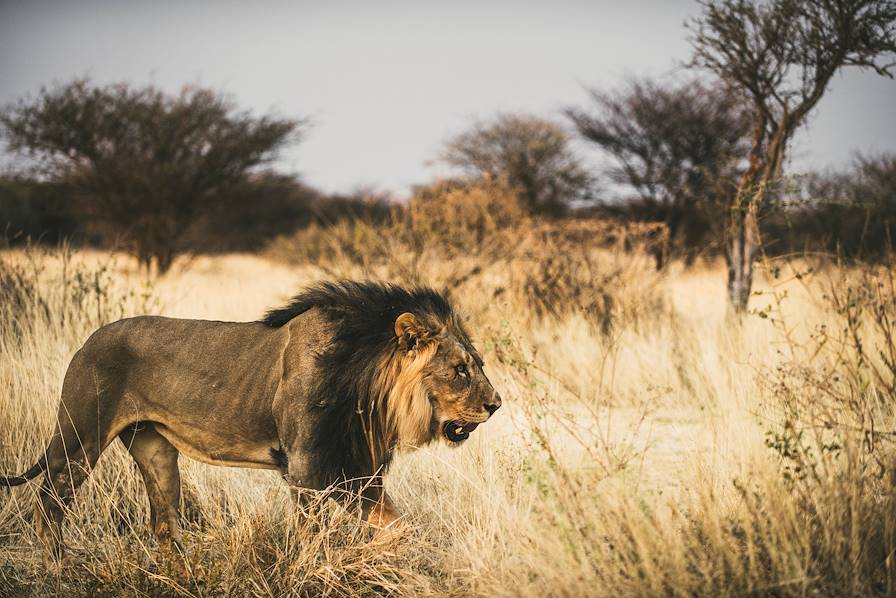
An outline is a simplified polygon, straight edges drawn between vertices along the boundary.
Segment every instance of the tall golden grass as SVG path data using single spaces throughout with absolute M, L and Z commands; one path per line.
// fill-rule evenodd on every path
M 690 269 L 674 263 L 658 273 L 648 253 L 603 250 L 514 218 L 512 226 L 481 208 L 494 189 L 478 197 L 457 197 L 440 219 L 420 216 L 430 206 L 421 202 L 380 228 L 355 221 L 275 242 L 266 256 L 201 257 L 179 264 L 164 278 L 147 281 L 128 257 L 91 252 L 32 250 L 3 253 L 0 284 L 0 471 L 20 473 L 35 461 L 52 429 L 63 373 L 72 354 L 97 326 L 123 316 L 146 312 L 217 319 L 252 320 L 306 283 L 335 276 L 369 277 L 446 286 L 467 317 L 493 382 L 505 398 L 505 407 L 459 450 L 434 445 L 400 457 L 386 480 L 406 523 L 396 534 L 371 538 L 357 516 L 321 498 L 316 525 L 307 525 L 293 513 L 286 487 L 275 473 L 208 467 L 183 458 L 185 537 L 192 567 L 185 579 L 158 556 L 147 522 L 147 501 L 135 468 L 120 446 L 108 451 L 78 495 L 65 527 L 70 556 L 62 568 L 44 564 L 31 521 L 35 487 L 6 490 L 0 503 L 0 595 L 204 595 L 259 596 L 375 594 L 506 595 L 884 595 L 896 592 L 896 467 L 894 403 L 896 378 L 896 289 L 892 270 L 811 264 L 804 260 L 766 264 L 751 314 L 737 321 L 726 311 L 722 264 L 706 263 Z

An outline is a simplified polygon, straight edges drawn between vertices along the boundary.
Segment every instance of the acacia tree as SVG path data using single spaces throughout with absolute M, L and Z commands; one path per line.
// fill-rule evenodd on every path
M 797 128 L 802 125 L 824 94 L 833 75 L 843 67 L 855 66 L 893 77 L 892 53 L 896 51 L 896 2 L 884 0 L 722 0 L 718 2 L 703 2 L 703 16 L 689 24 L 694 50 L 694 64 L 709 70 L 743 94 L 749 104 L 752 130 L 748 163 L 729 205 L 726 229 L 726 254 L 728 269 L 728 291 L 731 304 L 738 313 L 746 309 L 752 285 L 753 264 L 760 246 L 759 214 L 781 176 L 788 144 Z
M 487 123 L 477 122 L 471 129 L 452 138 L 445 145 L 441 155 L 442 161 L 470 175 L 502 179 L 519 192 L 531 211 L 555 214 L 561 213 L 569 204 L 588 199 L 593 181 L 570 147 L 570 135 L 555 122 L 532 116 L 503 113 Z
M 242 180 L 252 168 L 270 161 L 296 133 L 302 121 L 263 116 L 258 118 L 237 109 L 230 99 L 206 88 L 187 87 L 179 95 L 167 95 L 154 87 L 133 88 L 123 83 L 96 88 L 83 79 L 52 89 L 43 88 L 35 99 L 23 99 L 0 114 L 0 126 L 10 149 L 31 156 L 44 178 L 65 182 L 78 196 L 78 212 L 108 236 L 122 236 L 129 241 L 141 264 L 148 268 L 154 263 L 164 273 L 182 248 L 181 237 L 223 190 Z
M 708 233 L 721 233 L 713 228 L 718 219 L 720 204 L 727 200 L 736 188 L 739 162 L 747 155 L 749 124 L 739 99 L 723 86 L 711 86 L 699 80 L 686 80 L 675 83 L 663 83 L 648 79 L 629 81 L 623 88 L 612 92 L 590 91 L 592 105 L 589 109 L 571 108 L 565 112 L 581 135 L 613 158 L 614 164 L 607 171 L 612 180 L 634 191 L 648 215 L 666 222 L 673 240 L 684 246 L 690 260 Z

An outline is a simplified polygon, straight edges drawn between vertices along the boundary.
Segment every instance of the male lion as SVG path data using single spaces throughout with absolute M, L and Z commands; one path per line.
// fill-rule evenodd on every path
M 398 518 L 381 482 L 396 449 L 421 446 L 439 437 L 457 445 L 501 406 L 501 400 L 484 373 L 482 359 L 444 296 L 426 287 L 409 290 L 386 284 L 342 282 L 322 284 L 304 291 L 283 308 L 270 311 L 261 321 L 241 323 L 146 317 L 129 318 L 99 328 L 73 357 L 64 380 L 57 429 L 39 462 L 21 476 L 0 478 L 0 485 L 16 486 L 46 471 L 36 517 L 39 534 L 56 558 L 62 557 L 61 527 L 65 509 L 105 448 L 118 437 L 136 460 L 148 493 L 153 531 L 161 541 L 182 550 L 178 513 L 180 484 L 177 460 L 180 452 L 206 463 L 279 470 L 291 486 L 322 490 L 334 486 L 361 498 L 363 516 L 375 527 L 385 527 Z

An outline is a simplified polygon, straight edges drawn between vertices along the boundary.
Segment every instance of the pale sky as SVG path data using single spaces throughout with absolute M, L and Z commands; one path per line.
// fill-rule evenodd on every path
M 328 191 L 350 191 L 363 185 L 402 193 L 408 186 L 448 172 L 430 164 L 447 136 L 500 111 L 527 112 L 559 119 L 562 108 L 587 102 L 586 85 L 609 90 L 629 76 L 672 74 L 690 55 L 683 20 L 700 12 L 693 1 L 638 2 L 530 1 L 498 2 L 453 1 L 299 2 L 82 1 L 0 0 L 0 105 L 38 91 L 41 86 L 85 76 L 97 83 L 124 81 L 178 91 L 184 84 L 198 83 L 231 93 L 242 108 L 310 119 L 313 123 L 302 143 L 285 153 L 277 167 L 301 175 L 307 182 Z M 790 172 L 847 165 L 855 152 L 896 152 L 896 81 L 849 69 L 837 77 L 791 152 Z

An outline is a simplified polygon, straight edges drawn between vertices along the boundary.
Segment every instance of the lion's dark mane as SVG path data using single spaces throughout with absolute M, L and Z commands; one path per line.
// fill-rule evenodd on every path
M 298 294 L 284 307 L 269 311 L 260 322 L 272 327 L 280 327 L 310 309 L 318 309 L 333 326 L 333 343 L 317 356 L 322 375 L 308 402 L 309 415 L 317 421 L 308 449 L 315 457 L 316 485 L 346 484 L 355 491 L 374 473 L 374 467 L 387 468 L 391 453 L 375 459 L 366 438 L 362 417 L 371 413 L 377 367 L 393 356 L 398 347 L 394 326 L 396 318 L 404 312 L 414 313 L 421 321 L 437 328 L 448 325 L 459 326 L 453 311 L 445 296 L 427 287 L 407 289 L 395 285 L 369 282 L 340 281 L 321 283 Z

